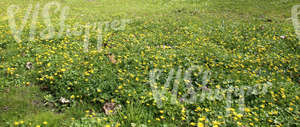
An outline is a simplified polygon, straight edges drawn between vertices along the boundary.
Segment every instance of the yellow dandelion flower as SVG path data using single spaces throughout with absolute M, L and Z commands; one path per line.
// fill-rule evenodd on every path
M 164 113 L 164 111 L 162 110 L 160 110 L 160 113 Z
M 189 124 L 192 126 L 196 126 L 196 123 L 192 122 Z
M 197 120 L 201 121 L 205 121 L 207 119 L 204 117 L 202 117 Z
M 250 112 L 250 109 L 249 108 L 245 108 L 244 111 L 246 112 Z
M 204 127 L 204 124 L 200 122 L 198 122 L 197 125 L 197 127 Z
M 14 125 L 17 125 L 15 126 L 19 125 L 19 122 L 14 122 Z

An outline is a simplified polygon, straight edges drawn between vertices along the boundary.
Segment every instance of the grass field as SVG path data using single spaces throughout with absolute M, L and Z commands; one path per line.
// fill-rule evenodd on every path
M 300 126 L 300 41 L 296 34 L 292 16 L 292 7 L 300 4 L 299 0 L 148 0 L 59 0 L 55 1 L 45 0 L 0 0 L 0 6 L 0 126 L 31 126 L 35 127 L 62 126 L 87 127 L 85 126 L 114 127 L 122 126 L 129 127 L 148 127 L 199 126 L 227 127 L 238 126 L 244 127 L 253 126 L 284 126 L 295 127 Z

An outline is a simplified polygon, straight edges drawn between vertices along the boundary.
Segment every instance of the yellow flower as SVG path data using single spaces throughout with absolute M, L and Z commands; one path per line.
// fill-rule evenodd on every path
M 157 121 L 160 121 L 160 118 L 156 118 Z
M 237 117 L 240 118 L 244 115 L 241 114 L 237 114 Z
M 193 122 L 190 123 L 191 126 L 195 126 L 197 124 Z
M 87 76 L 91 75 L 87 72 L 84 72 L 85 77 L 86 76 Z
M 49 123 L 46 121 L 44 121 L 43 124 L 46 125 Z
M 201 121 L 205 121 L 206 118 L 204 117 L 202 117 L 197 120 Z
M 14 125 L 17 125 L 15 126 L 19 125 L 19 122 L 14 122 Z
M 243 109 L 246 111 L 244 112 L 250 112 L 250 109 L 248 108 Z
M 181 117 L 182 120 L 186 120 L 186 118 L 185 117 Z
M 162 110 L 160 110 L 160 113 L 164 113 L 164 111 Z
M 67 70 L 63 68 L 62 70 L 61 68 L 61 72 L 65 72 Z
M 194 110 L 196 111 L 200 111 L 201 109 L 201 107 L 198 107 Z
M 291 107 L 288 108 L 290 112 L 291 111 L 295 110 Z
M 210 109 L 206 108 L 205 109 L 206 112 L 210 112 Z
M 197 123 L 197 127 L 204 127 L 204 124 L 199 122 Z
M 217 121 L 214 121 L 212 122 L 214 126 L 217 126 L 221 124 L 221 123 Z
M 274 111 L 273 114 L 276 115 L 278 114 L 278 111 Z
M 242 124 L 241 122 L 237 122 L 237 123 L 240 127 Z

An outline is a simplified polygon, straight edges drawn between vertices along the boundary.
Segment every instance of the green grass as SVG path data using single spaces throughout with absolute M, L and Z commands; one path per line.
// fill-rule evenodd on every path
M 20 10 L 16 17 L 21 19 L 24 15 L 29 4 L 33 4 L 33 9 L 38 2 L 41 7 L 51 1 L 47 0 L 24 1 L 20 0 L 9 1 L 5 0 L 0 2 L 1 7 L 0 20 L 0 92 L 0 126 L 13 126 L 15 122 L 24 121 L 26 126 L 42 125 L 45 120 L 49 123 L 45 126 L 102 126 L 106 125 L 117 126 L 165 126 L 194 126 L 202 124 L 206 126 L 299 126 L 300 122 L 299 113 L 299 89 L 299 70 L 300 56 L 299 41 L 296 37 L 291 20 L 291 7 L 300 3 L 296 0 L 172 0 L 174 1 L 162 0 L 141 1 L 135 0 L 96 0 L 92 1 L 84 0 L 58 0 L 62 7 L 70 7 L 70 12 L 66 21 L 70 28 L 76 29 L 76 24 L 84 25 L 90 23 L 130 19 L 124 30 L 117 31 L 110 29 L 103 31 L 103 41 L 105 45 L 100 52 L 97 51 L 96 44 L 97 34 L 95 30 L 91 31 L 89 52 L 84 52 L 83 47 L 84 35 L 76 36 L 69 36 L 65 35 L 61 38 L 43 39 L 39 35 L 35 41 L 27 41 L 29 34 L 32 18 L 28 18 L 30 23 L 25 25 L 22 43 L 17 43 L 11 33 L 8 23 L 9 16 L 5 13 L 8 7 L 13 4 L 20 6 Z M 245 89 L 245 93 L 250 93 L 245 98 L 245 106 L 248 110 L 241 116 L 239 109 L 242 105 L 238 103 L 242 97 L 232 94 L 232 102 L 231 113 L 226 114 L 228 100 L 212 100 L 208 98 L 193 104 L 181 102 L 175 104 L 170 102 L 174 82 L 173 78 L 170 88 L 163 88 L 169 73 L 173 69 L 180 69 L 185 70 L 194 65 L 199 65 L 204 70 L 211 72 L 210 79 L 206 85 L 208 89 L 214 90 L 227 89 L 234 87 L 245 88 L 268 83 L 273 85 L 263 94 L 255 95 L 255 90 L 260 91 L 264 88 L 250 89 Z M 150 72 L 154 69 L 164 69 L 161 78 L 157 80 L 159 90 L 166 90 L 166 99 L 161 108 L 157 106 L 149 81 Z M 105 115 L 102 106 L 108 102 L 114 102 L 123 106 L 118 112 L 112 115 Z M 203 75 L 198 75 L 196 70 L 192 75 L 193 87 L 198 89 L 206 83 L 202 81 Z M 188 92 L 183 76 L 179 81 L 178 99 Z M 59 29 L 59 13 L 51 13 L 51 22 Z M 47 27 L 39 13 L 37 31 L 40 32 Z M 60 104 L 60 97 L 70 100 L 70 104 Z M 26 68 L 26 62 L 31 62 L 33 66 L 32 70 Z M 113 54 L 117 62 L 111 62 L 109 54 Z M 195 92 L 200 96 L 206 90 L 200 90 Z M 226 98 L 229 96 L 224 93 L 221 97 Z M 17 25 L 21 26 L 21 20 L 17 21 Z M 284 40 L 279 36 L 285 36 Z
M 10 124 L 8 123 L 21 122 L 19 121 L 28 122 L 25 124 L 29 124 L 29 122 L 34 125 L 35 124 L 40 124 L 45 121 L 49 121 L 47 125 L 55 126 L 53 125 L 58 125 L 57 122 L 62 120 L 63 119 L 63 115 L 58 113 L 52 112 L 51 110 L 44 107 L 41 96 L 44 94 L 40 92 L 40 91 L 38 87 L 28 87 L 24 88 L 16 87 L 12 87 L 2 91 L 3 93 L 0 97 L 0 105 L 1 111 L 0 116 L 1 119 L 0 126 L 6 126 Z
M 47 121 L 47 126 L 60 126 L 70 124 L 71 120 L 76 118 L 79 119 L 85 115 L 85 111 L 91 108 L 88 104 L 78 104 L 75 106 L 68 108 L 66 108 L 63 112 L 58 110 L 53 104 L 45 103 L 45 98 L 46 94 L 40 90 L 40 88 L 36 86 L 31 86 L 27 87 L 12 87 L 2 90 L 3 94 L 1 94 L 0 99 L 1 103 L 0 104 L 1 111 L 0 115 L 1 117 L 0 122 L 0 126 L 14 125 L 17 123 L 22 126 L 21 122 L 23 121 L 23 125 L 30 126 L 43 125 L 43 122 Z

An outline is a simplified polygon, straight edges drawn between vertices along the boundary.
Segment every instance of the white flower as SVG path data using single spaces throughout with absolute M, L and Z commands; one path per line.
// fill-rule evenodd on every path
M 60 100 L 61 103 L 66 104 L 64 103 L 69 103 L 71 102 L 67 99 L 63 97 L 61 97 Z
M 285 39 L 287 37 L 285 36 L 280 36 L 281 39 Z

